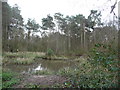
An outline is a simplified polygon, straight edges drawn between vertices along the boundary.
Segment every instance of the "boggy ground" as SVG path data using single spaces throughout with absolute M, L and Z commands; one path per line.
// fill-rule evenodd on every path
M 50 74 L 37 75 L 28 73 L 20 73 L 19 77 L 17 78 L 21 79 L 20 82 L 12 86 L 12 88 L 34 88 L 34 86 L 41 87 L 39 88 L 43 87 L 47 88 L 45 87 L 50 87 L 54 85 L 59 84 L 61 85 L 62 84 L 68 80 L 67 78 L 60 75 Z M 36 53 L 31 52 L 33 53 L 29 52 L 24 53 L 22 52 L 12 53 L 6 52 L 4 56 L 3 64 L 17 64 L 17 65 L 21 64 L 19 65 L 23 64 L 21 65 L 34 64 L 32 63 L 36 61 L 34 59 L 37 57 L 45 56 L 45 54 L 43 53 L 38 53 L 34 52 Z M 30 63 L 28 62 L 31 61 Z
M 35 85 L 40 88 L 48 88 L 54 85 L 60 84 L 61 85 L 65 82 L 69 80 L 65 77 L 58 75 L 60 76 L 56 75 L 38 75 L 24 74 L 23 77 L 22 81 L 18 84 L 13 86 L 13 88 L 34 88 Z

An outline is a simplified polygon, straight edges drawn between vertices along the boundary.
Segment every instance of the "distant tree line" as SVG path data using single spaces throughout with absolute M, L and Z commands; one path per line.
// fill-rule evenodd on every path
M 24 23 L 23 17 L 22 16 L 20 12 L 21 12 L 18 5 L 14 5 L 13 7 L 9 6 L 7 3 L 3 3 L 3 8 L 2 6 L 3 14 L 2 12 L 3 16 L 2 20 L 3 22 L 2 38 L 3 44 L 2 43 L 3 51 L 9 51 L 14 52 L 18 50 L 21 51 L 38 51 L 45 52 L 49 49 L 51 49 L 57 54 L 82 54 L 85 52 L 89 51 L 94 45 L 94 44 L 99 43 L 111 44 L 113 47 L 117 47 L 118 36 L 118 31 L 115 26 L 108 23 L 109 24 L 104 25 L 104 22 L 101 22 L 101 12 L 100 12 L 96 10 L 92 10 L 91 9 L 90 14 L 86 19 L 84 15 L 80 14 L 73 16 L 64 16 L 64 15 L 60 13 L 55 13 L 52 17 L 49 13 L 45 18 L 42 19 L 42 25 L 40 25 L 33 19 L 28 19 L 27 23 Z M 34 34 L 36 33 L 40 33 L 40 36 Z

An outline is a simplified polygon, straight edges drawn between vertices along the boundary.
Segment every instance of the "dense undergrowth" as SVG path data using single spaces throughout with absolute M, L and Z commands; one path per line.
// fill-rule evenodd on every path
M 16 77 L 19 76 L 14 72 L 6 70 L 3 70 L 2 75 L 2 88 L 12 88 L 12 86 L 19 83 L 20 79 L 21 78 Z
M 65 68 L 59 71 L 58 74 L 69 77 L 69 81 L 64 83 L 64 85 L 60 86 L 56 86 L 59 87 L 65 87 L 63 88 L 67 87 L 78 88 L 84 87 L 82 88 L 117 88 L 118 86 L 118 69 L 119 71 L 118 63 L 117 54 L 117 50 L 112 49 L 110 46 L 111 45 L 96 44 L 94 49 L 91 50 L 90 56 L 87 60 L 85 59 L 80 59 L 79 61 L 79 65 L 75 68 Z
M 56 74 L 57 75 L 61 75 L 70 79 L 62 85 L 53 85 L 52 88 L 58 88 L 56 87 L 63 88 L 99 88 L 117 88 L 118 86 L 118 72 L 119 68 L 118 65 L 117 50 L 113 49 L 110 45 L 100 44 L 96 44 L 94 48 L 90 50 L 89 57 L 87 58 L 78 58 L 73 61 L 76 62 L 77 62 L 76 67 L 72 68 L 71 67 L 65 68 L 62 69 L 57 72 L 53 72 L 49 70 L 46 70 L 38 71 L 30 74 L 43 75 L 52 75 Z M 29 52 L 25 56 L 24 53 L 6 53 L 4 57 L 6 58 L 10 56 L 10 57 L 12 56 L 14 57 L 15 55 L 15 59 L 13 59 L 14 64 L 28 64 L 32 63 L 35 57 L 40 57 L 45 56 L 45 55 L 38 53 L 39 54 Z M 4 71 L 3 74 L 3 79 L 2 77 L 3 83 L 3 88 L 7 88 L 10 87 L 18 82 L 19 80 L 15 78 L 14 77 L 13 79 L 14 75 L 13 73 Z M 53 53 L 50 49 L 47 53 L 48 57 L 52 57 L 53 55 Z M 27 86 L 25 87 L 32 87 L 37 88 L 42 86 L 32 85 Z M 3 64 L 4 63 L 9 62 L 8 60 L 4 60 Z

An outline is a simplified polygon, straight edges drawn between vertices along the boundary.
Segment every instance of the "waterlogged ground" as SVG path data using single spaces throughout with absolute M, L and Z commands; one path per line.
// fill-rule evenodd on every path
M 9 53 L 6 54 L 7 58 L 3 61 L 3 63 L 4 61 L 3 68 L 7 70 L 8 69 L 13 72 L 19 73 L 19 74 L 21 77 L 22 78 L 19 84 L 15 85 L 12 86 L 15 88 L 34 87 L 31 85 L 36 85 L 40 87 L 48 87 L 52 85 L 61 84 L 62 84 L 69 79 L 65 78 L 67 77 L 63 77 L 59 75 L 54 74 L 57 72 L 61 69 L 69 67 L 73 67 L 73 68 L 78 64 L 72 60 L 44 60 L 40 58 L 36 59 L 36 55 L 35 52 L 33 56 L 32 53 L 27 53 L 27 54 L 25 53 L 26 54 L 25 56 L 23 52 L 22 54 L 20 53 L 17 54 L 13 53 L 15 54 Z M 32 62 L 33 63 L 24 64 L 26 63 L 21 63 L 22 59 L 25 60 L 29 60 L 29 58 Z M 43 52 L 42 55 L 38 53 L 37 52 L 37 57 L 38 55 L 40 56 L 44 56 Z M 19 63 L 16 61 L 14 60 L 19 60 L 20 63 Z M 30 54 L 31 54 L 30 56 L 29 54 Z
M 29 73 L 40 70 L 46 70 L 47 69 L 53 71 L 57 71 L 63 68 L 68 67 L 74 67 L 75 66 L 75 62 L 71 61 L 67 61 L 55 60 L 57 61 L 53 60 L 37 60 L 33 63 L 28 65 L 21 65 L 17 64 L 19 65 L 15 64 L 8 64 L 2 67 L 4 68 L 8 68 L 13 71 L 15 72 L 22 73 L 26 73 L 24 72 Z
M 69 80 L 68 79 L 64 77 L 55 75 L 26 75 L 26 79 L 24 76 L 24 79 L 17 85 L 12 86 L 15 88 L 34 88 L 36 84 L 37 88 L 48 88 L 53 86 L 54 85 L 61 85 L 65 82 Z
M 119 69 L 114 66 L 111 66 L 114 64 L 110 64 L 111 68 L 108 68 L 100 64 L 100 65 L 95 61 L 89 61 L 92 59 L 87 59 L 87 56 L 71 57 L 65 57 L 61 56 L 52 57 L 53 59 L 54 60 L 50 59 L 49 61 L 48 57 L 46 60 L 45 54 L 41 53 L 31 52 L 26 52 L 20 53 L 8 53 L 4 55 L 3 56 L 3 66 L 4 72 L 2 77 L 3 83 L 3 88 L 57 88 L 78 87 L 91 88 L 110 87 L 118 87 L 117 81 L 118 83 L 117 74 L 118 76 L 117 70 Z M 45 59 L 43 58 L 44 56 L 45 58 Z M 58 57 L 58 61 L 57 59 Z

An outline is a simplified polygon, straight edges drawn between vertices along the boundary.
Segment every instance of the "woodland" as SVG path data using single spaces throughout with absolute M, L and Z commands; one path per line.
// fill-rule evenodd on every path
M 119 83 L 118 79 L 119 75 L 118 71 L 119 71 L 118 59 L 119 47 L 118 49 L 119 44 L 118 39 L 119 28 L 118 21 L 119 21 L 117 16 L 114 12 L 115 4 L 111 7 L 111 12 L 108 14 L 113 15 L 113 20 L 106 22 L 102 22 L 102 13 L 97 10 L 91 10 L 87 18 L 83 14 L 79 14 L 70 16 L 70 15 L 65 16 L 63 13 L 57 12 L 53 15 L 49 14 L 41 19 L 41 25 L 34 19 L 29 18 L 25 23 L 23 16 L 22 18 L 20 7 L 16 4 L 13 6 L 11 6 L 7 3 L 3 3 L 2 6 L 2 46 L 2 58 L 3 56 L 2 65 L 2 88 L 60 88 L 118 88 Z

